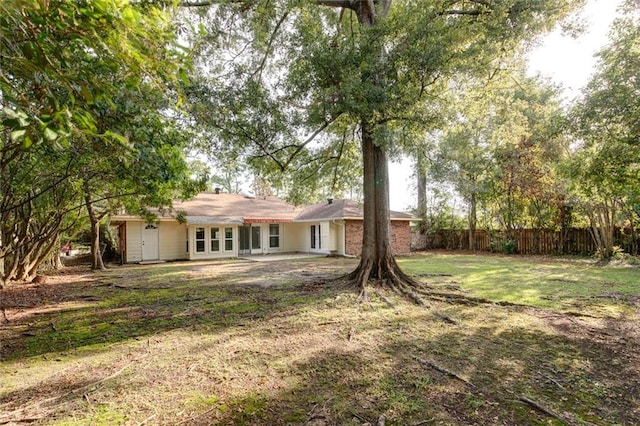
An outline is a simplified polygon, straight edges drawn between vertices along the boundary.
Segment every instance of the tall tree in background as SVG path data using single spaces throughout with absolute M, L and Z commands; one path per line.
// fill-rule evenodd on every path
M 640 80 L 637 73 L 640 68 L 640 14 L 636 1 L 628 0 L 623 4 L 622 17 L 614 22 L 610 44 L 598 53 L 599 60 L 596 72 L 584 90 L 584 97 L 575 109 L 578 125 L 578 135 L 584 142 L 575 155 L 568 174 L 572 177 L 574 193 L 579 206 L 589 219 L 594 240 L 598 248 L 598 253 L 604 260 L 614 254 L 614 226 L 624 224 L 621 217 L 626 216 L 632 230 L 640 217 Z
M 215 69 L 208 98 L 218 102 L 210 113 L 220 127 L 223 140 L 236 147 L 242 146 L 256 159 L 267 160 L 281 170 L 307 165 L 340 151 L 342 140 L 336 136 L 335 128 L 350 128 L 357 132 L 363 162 L 364 232 L 360 265 L 350 276 L 363 292 L 370 278 L 409 293 L 415 282 L 401 271 L 394 258 L 390 243 L 388 157 L 397 150 L 400 129 L 413 126 L 426 128 L 432 118 L 428 104 L 439 95 L 437 82 L 451 75 L 485 73 L 491 63 L 520 49 L 523 42 L 550 28 L 582 1 L 566 0 L 450 1 L 332 0 L 283 1 L 183 2 L 187 6 L 211 5 L 205 22 L 209 34 L 220 34 L 217 45 L 209 44 L 204 53 L 218 52 L 215 56 L 229 60 Z
M 500 91 L 491 122 L 493 155 L 496 165 L 492 182 L 495 206 L 495 216 L 506 231 L 508 239 L 513 240 L 513 231 L 517 228 L 536 228 L 534 250 L 537 250 L 540 230 L 553 228 L 558 214 L 558 209 L 564 197 L 565 188 L 557 173 L 557 165 L 566 155 L 569 143 L 565 130 L 567 126 L 557 89 L 546 82 L 537 78 L 526 77 L 522 70 L 509 76 L 514 83 Z
M 434 162 L 433 175 L 438 180 L 450 183 L 467 204 L 467 226 L 469 230 L 469 249 L 475 249 L 474 233 L 481 212 L 490 228 L 496 221 L 511 239 L 515 228 L 530 227 L 545 230 L 554 226 L 557 213 L 558 200 L 562 198 L 562 187 L 554 167 L 566 152 L 568 141 L 562 130 L 565 124 L 557 90 L 538 78 L 527 77 L 521 61 L 513 61 L 511 69 L 493 73 L 488 80 L 473 79 L 454 84 L 456 112 L 438 141 L 437 158 Z
M 467 226 L 469 230 L 469 250 L 476 250 L 475 235 L 478 219 L 478 206 L 486 197 L 489 191 L 489 178 L 495 165 L 492 155 L 490 119 L 494 112 L 492 101 L 496 100 L 495 92 L 500 85 L 492 85 L 487 82 L 472 80 L 474 83 L 458 84 L 454 91 L 456 95 L 452 99 L 456 112 L 439 137 L 432 175 L 436 180 L 449 182 L 467 204 Z

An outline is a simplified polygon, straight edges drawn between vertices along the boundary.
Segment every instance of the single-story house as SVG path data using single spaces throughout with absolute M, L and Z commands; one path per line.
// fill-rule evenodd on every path
M 302 206 L 294 206 L 276 197 L 258 197 L 218 192 L 202 192 L 192 200 L 175 202 L 171 212 L 158 210 L 156 223 L 147 223 L 143 218 L 126 214 L 112 215 L 110 224 L 118 229 L 119 249 L 124 263 L 160 260 L 197 260 L 235 257 L 247 255 L 293 252 L 311 252 L 329 254 L 358 256 L 361 250 L 363 223 L 362 205 L 352 200 L 328 200 L 327 203 Z M 413 218 L 411 214 L 391 211 L 391 235 L 394 252 L 398 254 L 410 252 L 411 235 L 410 222 Z

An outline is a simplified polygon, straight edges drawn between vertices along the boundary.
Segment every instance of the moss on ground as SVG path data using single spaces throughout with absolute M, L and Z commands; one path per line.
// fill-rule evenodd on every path
M 383 414 L 388 425 L 425 424 L 501 424 L 538 425 L 566 424 L 640 424 L 640 339 L 637 325 L 640 269 L 600 266 L 582 259 L 533 258 L 439 254 L 417 255 L 399 260 L 405 270 L 439 289 L 500 302 L 515 302 L 518 306 L 484 304 L 471 306 L 429 301 L 429 308 L 418 306 L 390 291 L 373 290 L 367 303 L 358 303 L 357 294 L 330 281 L 357 265 L 354 259 L 319 259 L 263 264 L 237 262 L 201 262 L 119 267 L 94 275 L 85 270 L 53 277 L 45 288 L 26 287 L 11 296 L 31 306 L 7 309 L 11 322 L 0 329 L 2 339 L 0 373 L 0 422 L 28 421 L 35 425 L 100 424 L 220 424 L 261 425 L 265 424 L 350 425 L 375 424 Z M 526 400 L 545 408 L 546 413 Z

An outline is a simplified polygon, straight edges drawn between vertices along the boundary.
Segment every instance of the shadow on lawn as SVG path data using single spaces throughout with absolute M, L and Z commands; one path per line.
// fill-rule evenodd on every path
M 356 326 L 353 336 L 342 328 L 332 329 L 333 349 L 321 349 L 285 368 L 286 384 L 276 389 L 263 384 L 244 389 L 240 397 L 206 401 L 199 407 L 187 406 L 190 417 L 155 418 L 148 424 L 235 425 L 289 424 L 322 426 L 332 424 L 351 425 L 374 424 L 385 414 L 388 424 L 442 424 L 465 425 L 508 424 L 529 425 L 561 423 L 522 400 L 524 396 L 576 424 L 640 424 L 637 396 L 640 392 L 640 340 L 635 322 L 603 318 L 599 325 L 550 311 L 513 307 L 466 307 L 456 311 L 462 319 L 460 325 L 445 325 L 428 310 L 415 315 L 413 306 L 401 310 L 376 307 L 383 319 L 367 317 L 367 312 L 358 312 L 359 324 L 340 323 L 341 318 L 334 318 L 340 327 Z M 96 352 L 109 350 L 108 343 L 139 339 L 180 328 L 211 334 L 228 329 L 258 329 L 248 346 L 261 338 L 270 343 L 272 331 L 281 337 L 289 330 L 294 344 L 312 344 L 293 339 L 296 334 L 318 332 L 318 323 L 279 320 L 286 316 L 294 318 L 305 309 L 322 310 L 328 298 L 340 293 L 334 287 L 317 285 L 322 275 L 306 276 L 307 264 L 279 265 L 283 275 L 276 279 L 271 265 L 237 265 L 212 279 L 208 274 L 212 265 L 195 265 L 184 271 L 185 265 L 154 266 L 150 275 L 144 269 L 116 270 L 113 276 L 105 275 L 82 291 L 100 299 L 92 305 L 39 314 L 34 326 L 35 336 L 22 336 L 25 346 L 19 346 L 20 335 L 10 353 L 13 359 L 83 348 Z M 260 367 L 251 383 L 259 383 L 261 373 L 276 375 L 280 353 L 262 354 L 248 350 L 241 354 Z M 205 398 L 230 382 L 217 371 L 207 371 L 197 389 Z M 48 394 L 39 385 L 4 396 L 2 401 L 24 400 L 24 396 L 43 398 Z M 81 378 L 66 386 L 53 380 L 47 387 L 79 388 L 88 380 Z M 217 341 L 205 347 L 196 343 L 197 355 L 210 356 Z M 251 267 L 251 285 L 241 283 L 237 275 Z M 512 322 L 515 315 L 532 317 L 531 327 Z M 454 372 L 473 385 L 437 370 L 433 364 Z M 340 305 L 333 313 L 340 316 L 351 311 Z M 126 379 L 110 386 L 132 386 Z M 236 368 L 231 355 L 223 361 Z M 370 332 L 377 337 L 358 339 Z M 283 331 L 277 325 L 291 326 Z M 190 361 L 191 353 L 181 360 Z
M 613 327 L 620 331 L 620 321 L 610 320 L 601 331 L 579 323 L 573 331 L 533 329 L 518 326 L 505 330 L 504 325 L 488 323 L 472 330 L 455 325 L 437 338 L 426 338 L 411 334 L 398 338 L 391 337 L 369 351 L 352 351 L 346 340 L 343 350 L 326 351 L 295 366 L 296 385 L 275 393 L 265 389 L 252 389 L 247 396 L 213 407 L 191 418 L 189 425 L 223 424 L 250 425 L 274 424 L 321 425 L 339 424 L 344 425 L 376 424 L 382 414 L 389 424 L 442 424 L 465 425 L 508 424 L 528 425 L 551 424 L 640 424 L 638 397 L 640 393 L 640 347 L 637 332 L 630 328 L 613 339 L 594 338 L 593 334 Z M 418 326 L 433 326 L 433 316 L 425 315 Z M 458 378 L 438 370 L 433 364 L 457 374 Z M 535 403 L 549 411 L 544 412 Z
M 216 331 L 229 327 L 242 326 L 252 320 L 268 317 L 284 310 L 288 311 L 317 303 L 324 295 L 310 292 L 307 287 L 325 277 L 308 275 L 306 280 L 298 277 L 308 269 L 308 263 L 298 262 L 283 266 L 289 281 L 302 281 L 299 285 L 282 283 L 282 276 L 269 280 L 275 273 L 271 264 L 235 263 L 223 274 L 212 276 L 200 273 L 202 269 L 215 268 L 216 264 L 176 264 L 126 267 L 89 277 L 43 286 L 14 287 L 10 291 L 30 293 L 28 297 L 13 293 L 11 300 L 21 301 L 29 300 L 28 305 L 13 306 L 5 301 L 3 308 L 29 309 L 31 313 L 22 314 L 19 320 L 0 326 L 0 359 L 7 361 L 88 347 L 97 352 L 109 349 L 107 345 L 131 339 L 138 340 L 159 333 L 182 328 Z M 247 269 L 252 274 L 247 279 Z

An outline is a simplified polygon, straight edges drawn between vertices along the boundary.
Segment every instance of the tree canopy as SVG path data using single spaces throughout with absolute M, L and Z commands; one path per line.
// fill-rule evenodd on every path
M 640 105 L 639 101 L 640 89 L 637 72 L 640 62 L 640 16 L 636 2 L 626 1 L 623 7 L 621 17 L 615 21 L 610 36 L 610 43 L 598 53 L 599 61 L 595 72 L 583 92 L 583 96 L 574 109 L 577 124 L 575 133 L 581 142 L 567 171 L 574 178 L 572 189 L 577 204 L 589 220 L 601 257 L 608 259 L 614 252 L 613 231 L 616 225 L 630 228 L 633 239 L 637 238 L 636 229 L 640 216 Z
M 188 196 L 202 187 L 186 164 L 186 154 L 195 146 L 221 167 L 218 183 L 233 188 L 234 173 L 247 173 L 264 191 L 274 191 L 296 202 L 355 193 L 363 197 L 365 226 L 361 263 L 350 277 L 362 291 L 371 279 L 412 295 L 418 284 L 398 268 L 390 248 L 388 160 L 406 153 L 435 161 L 441 180 L 448 180 L 469 205 L 469 227 L 476 228 L 475 208 L 479 201 L 490 219 L 508 231 L 527 223 L 540 228 L 557 226 L 561 211 L 571 204 L 582 207 L 596 231 L 624 216 L 629 223 L 639 220 L 637 79 L 638 15 L 631 0 L 613 29 L 611 44 L 601 52 L 598 70 L 573 113 L 576 142 L 570 145 L 555 89 L 510 68 L 538 36 L 573 14 L 583 0 L 438 1 L 434 0 L 223 0 L 168 2 L 12 0 L 0 3 L 0 94 L 2 134 L 0 145 L 0 270 L 3 280 L 32 277 L 40 262 L 60 244 L 60 238 L 87 214 L 94 230 L 111 211 L 124 207 L 153 221 L 147 207 L 169 205 L 173 197 Z M 94 254 L 100 251 L 94 238 Z
M 175 23 L 172 19 L 171 9 L 158 7 L 150 3 L 131 3 L 125 0 L 70 1 L 11 0 L 0 3 L 0 115 L 2 135 L 0 141 L 0 275 L 3 282 L 15 278 L 32 279 L 39 264 L 49 253 L 56 253 L 63 234 L 72 228 L 71 214 L 77 216 L 83 204 L 90 208 L 96 203 L 106 206 L 106 200 L 114 201 L 122 195 L 137 195 L 138 206 L 144 206 L 164 191 L 163 204 L 172 198 L 165 193 L 177 181 L 186 181 L 187 175 L 178 127 L 171 125 L 170 107 L 178 103 L 178 81 L 189 65 L 184 50 L 177 42 Z M 161 187 L 171 181 L 170 187 Z
M 638 136 L 637 115 L 638 15 L 636 2 L 627 1 L 619 11 L 610 33 L 610 42 L 598 54 L 599 59 L 593 75 L 579 98 L 568 104 L 561 103 L 559 90 L 539 80 L 526 77 L 523 71 L 509 72 L 499 71 L 488 81 L 471 80 L 472 86 L 466 83 L 463 101 L 453 107 L 455 112 L 450 125 L 438 134 L 439 154 L 434 159 L 429 178 L 452 184 L 468 206 L 469 229 L 473 230 L 474 203 L 479 202 L 478 215 L 485 229 L 502 231 L 506 236 L 518 229 L 532 228 L 536 233 L 546 230 L 565 231 L 569 226 L 589 227 L 599 255 L 607 259 L 622 248 L 614 247 L 614 232 L 619 235 L 617 243 L 634 253 L 638 253 Z M 558 241 L 557 250 L 564 250 L 564 242 Z
M 460 1 L 445 2 L 428 0 L 318 1 L 283 1 L 201 2 L 208 8 L 199 8 L 206 37 L 192 43 L 200 48 L 199 57 L 205 59 L 207 75 L 205 88 L 199 92 L 210 104 L 210 119 L 217 124 L 219 141 L 232 149 L 241 148 L 251 165 L 264 173 L 274 170 L 327 175 L 326 167 L 336 167 L 345 152 L 351 152 L 358 147 L 362 159 L 364 206 L 364 237 L 361 264 L 351 277 L 362 287 L 371 278 L 410 290 L 403 283 L 416 284 L 396 266 L 389 243 L 388 158 L 413 144 L 405 135 L 414 134 L 413 129 L 432 129 L 438 121 L 438 110 L 432 107 L 448 88 L 449 78 L 485 74 L 503 59 L 522 49 L 537 34 L 551 28 L 558 20 L 567 16 L 581 2 L 560 0 Z

